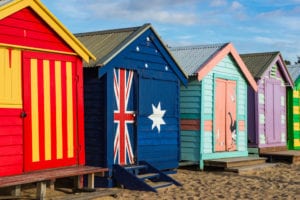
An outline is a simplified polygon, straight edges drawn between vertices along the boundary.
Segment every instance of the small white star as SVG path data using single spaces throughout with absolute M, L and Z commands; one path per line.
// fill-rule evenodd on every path
M 159 133 L 160 131 L 160 126 L 165 124 L 165 121 L 163 119 L 164 113 L 165 115 L 166 110 L 161 110 L 161 106 L 159 101 L 157 108 L 152 103 L 152 106 L 153 114 L 147 117 L 153 121 L 152 126 L 152 131 L 156 126 L 158 130 Z

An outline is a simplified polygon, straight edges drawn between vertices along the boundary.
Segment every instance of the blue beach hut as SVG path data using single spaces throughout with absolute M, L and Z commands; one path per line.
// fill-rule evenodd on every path
M 86 150 L 86 161 L 89 165 L 109 167 L 107 186 L 112 186 L 112 177 L 127 188 L 142 189 L 141 185 L 132 188 L 128 182 L 134 182 L 132 174 L 128 175 L 128 169 L 139 169 L 144 161 L 159 171 L 171 171 L 179 166 L 179 137 L 180 131 L 179 108 L 179 101 L 180 83 L 187 84 L 187 78 L 183 72 L 150 24 L 137 27 L 120 29 L 76 34 L 77 38 L 98 58 L 95 62 L 85 63 L 84 75 Z

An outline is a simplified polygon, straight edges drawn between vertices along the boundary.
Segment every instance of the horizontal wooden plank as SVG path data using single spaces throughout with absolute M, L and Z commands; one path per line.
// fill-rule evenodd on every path
M 181 119 L 181 130 L 189 130 L 193 131 L 193 130 L 197 131 L 195 130 L 200 130 L 200 120 L 194 119 L 195 120 L 191 119 Z
M 3 147 L 0 146 L 1 157 L 2 156 L 17 155 L 23 154 L 23 146 L 21 145 L 13 145 L 9 146 L 1 146 Z
M 9 126 L 0 126 L 0 136 L 11 135 L 22 135 L 23 133 L 23 126 L 21 125 L 13 125 Z
M 3 116 L 20 116 L 22 110 L 20 109 L 3 108 L 2 108 L 0 108 L 0 117 Z
M 22 125 L 22 119 L 20 117 L 10 116 L 0 116 L 0 126 L 4 126 L 11 125 L 15 126 Z
M 1 167 L 5 166 L 14 165 L 20 165 L 22 169 L 23 165 L 23 155 L 21 154 L 18 155 L 6 156 L 0 156 L 0 165 Z
M 23 143 L 23 138 L 22 134 L 18 135 L 8 135 L 0 136 L 0 147 L 3 146 L 18 145 L 22 145 Z M 1 127 L 0 129 L 1 131 Z M 0 154 L 1 156 L 1 152 Z
M 13 175 L 21 174 L 22 173 L 23 165 L 10 165 L 6 166 L 0 166 L 0 177 L 8 176 Z M 0 180 L 0 184 L 1 186 L 1 182 Z
M 38 171 L 27 173 L 19 175 L 3 177 L 0 177 L 0 187 L 4 187 L 18 185 L 36 182 L 39 182 L 48 180 L 61 178 L 68 177 L 83 175 L 95 173 L 103 173 L 109 170 L 106 168 L 95 167 L 89 166 L 72 166 L 74 167 L 69 167 L 53 169 L 48 170 Z

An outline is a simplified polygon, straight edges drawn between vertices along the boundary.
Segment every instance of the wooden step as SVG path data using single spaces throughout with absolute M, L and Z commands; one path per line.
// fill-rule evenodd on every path
M 138 178 L 142 180 L 147 179 L 158 177 L 159 177 L 159 174 L 157 173 L 146 173 L 148 174 L 143 174 L 137 175 Z
M 152 183 L 148 183 L 152 188 L 156 189 L 169 186 L 173 184 L 172 182 L 150 182 Z
M 262 155 L 266 157 L 268 157 L 270 162 L 283 161 L 294 164 L 299 164 L 300 162 L 300 151 L 294 150 L 289 150 L 287 151 L 269 152 L 263 153 Z
M 229 158 L 215 159 L 209 160 L 205 160 L 204 163 L 205 166 L 220 167 L 227 168 L 245 166 L 262 164 L 265 163 L 267 158 L 250 156 L 248 157 L 241 157 Z
M 145 165 L 129 165 L 127 166 L 122 166 L 127 170 L 134 170 L 145 169 L 148 167 Z
M 261 170 L 267 168 L 274 167 L 278 164 L 270 163 L 263 163 L 265 164 L 261 164 L 245 166 L 237 167 L 225 168 L 225 171 L 234 172 L 240 174 L 253 172 L 259 170 Z

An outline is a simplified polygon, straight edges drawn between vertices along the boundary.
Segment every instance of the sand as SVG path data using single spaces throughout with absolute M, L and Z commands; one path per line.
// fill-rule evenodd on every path
M 183 186 L 171 186 L 159 189 L 157 193 L 140 191 L 133 191 L 119 188 L 103 189 L 105 188 L 98 189 L 95 193 L 67 194 L 70 190 L 61 188 L 60 190 L 52 191 L 48 189 L 47 192 L 47 199 L 69 199 L 76 200 L 76 198 L 81 199 L 108 200 L 149 200 L 153 199 L 157 200 L 182 199 L 190 200 L 199 199 L 240 199 L 256 199 L 254 200 L 265 199 L 300 199 L 300 165 L 291 165 L 280 163 L 274 167 L 263 169 L 242 174 L 238 174 L 230 172 L 216 171 L 200 171 L 194 168 L 178 169 L 177 174 L 170 175 L 175 179 L 180 182 Z M 24 199 L 34 198 L 35 190 L 31 188 L 32 189 L 23 190 L 22 195 L 28 197 Z M 95 197 L 104 192 L 118 193 L 113 197 L 108 195 L 103 197 Z

